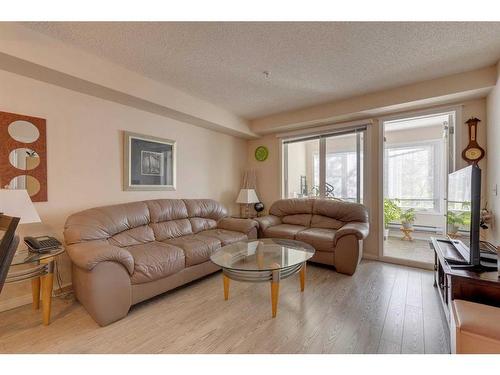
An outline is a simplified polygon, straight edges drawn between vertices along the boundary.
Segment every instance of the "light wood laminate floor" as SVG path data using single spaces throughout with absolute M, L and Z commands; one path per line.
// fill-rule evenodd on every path
M 0 313 L 0 353 L 449 353 L 447 328 L 440 307 L 437 293 L 432 285 L 432 272 L 372 261 L 363 261 L 353 277 L 340 274 L 328 268 L 312 265 L 308 266 L 305 292 L 301 294 L 298 274 L 281 282 L 278 317 L 271 319 L 270 288 L 268 283 L 254 284 L 231 281 L 230 298 L 224 302 L 222 275 L 218 273 L 167 293 L 133 307 L 127 317 L 106 327 L 99 327 L 80 304 L 71 299 L 54 299 L 52 323 L 49 327 L 41 325 L 40 314 L 27 306 Z

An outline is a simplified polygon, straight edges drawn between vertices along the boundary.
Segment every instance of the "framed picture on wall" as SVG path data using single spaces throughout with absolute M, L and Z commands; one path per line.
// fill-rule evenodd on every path
M 124 131 L 124 190 L 176 190 L 176 142 L 172 140 L 160 138 L 128 132 Z

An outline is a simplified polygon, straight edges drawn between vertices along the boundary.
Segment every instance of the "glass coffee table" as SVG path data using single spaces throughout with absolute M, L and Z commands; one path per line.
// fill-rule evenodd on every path
M 229 287 L 230 279 L 239 281 L 256 282 L 271 282 L 272 317 L 276 317 L 277 310 L 280 280 L 284 279 L 300 271 L 300 279 L 301 291 L 304 291 L 305 285 L 306 262 L 314 255 L 315 250 L 311 245 L 295 240 L 265 238 L 242 241 L 225 246 L 218 250 L 210 257 L 211 261 L 223 269 L 224 297 L 226 301 L 229 296 Z

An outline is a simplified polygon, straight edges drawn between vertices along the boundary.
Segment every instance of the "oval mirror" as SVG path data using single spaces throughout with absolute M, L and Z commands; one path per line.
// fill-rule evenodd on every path
M 22 175 L 14 178 L 10 181 L 9 185 L 9 189 L 26 189 L 29 196 L 33 196 L 40 191 L 40 182 L 35 177 L 26 175 Z
M 23 170 L 31 170 L 37 167 L 40 162 L 40 158 L 38 154 L 34 151 L 28 148 L 18 148 L 11 151 L 9 155 L 9 160 L 12 165 L 17 168 Z
M 27 121 L 22 120 L 18 120 L 11 123 L 8 127 L 8 132 L 11 137 L 16 140 L 20 142 L 27 143 L 31 143 L 36 141 L 39 137 L 40 133 L 37 127 L 31 123 Z

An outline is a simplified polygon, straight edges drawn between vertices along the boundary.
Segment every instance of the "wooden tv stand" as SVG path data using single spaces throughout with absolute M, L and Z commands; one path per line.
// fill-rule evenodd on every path
M 449 325 L 450 323 L 450 316 L 451 300 L 458 299 L 500 307 L 500 279 L 497 271 L 473 271 L 465 269 L 460 269 L 452 268 L 445 257 L 460 259 L 461 255 L 449 240 L 445 239 L 431 237 L 430 244 L 435 253 L 434 276 L 434 286 L 439 288 L 438 289 L 442 305 Z

